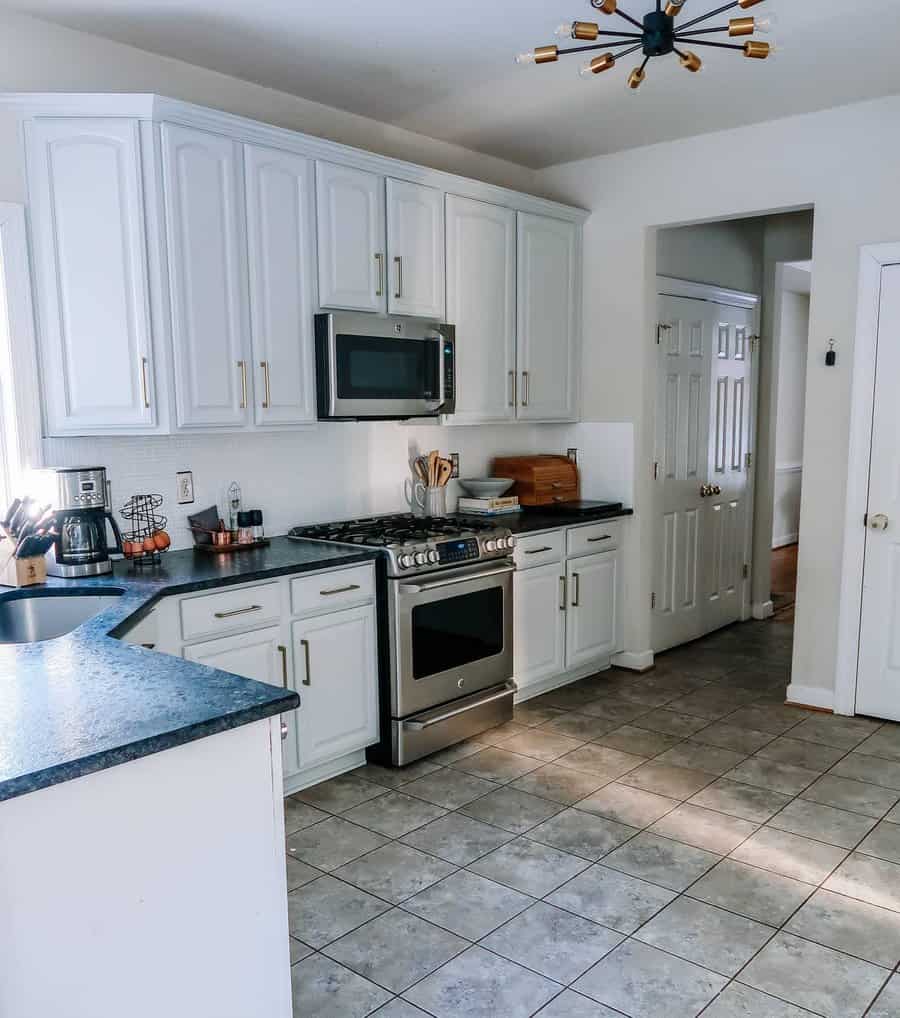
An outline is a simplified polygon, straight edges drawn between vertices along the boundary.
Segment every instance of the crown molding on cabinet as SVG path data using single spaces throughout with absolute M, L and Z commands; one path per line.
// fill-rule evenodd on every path
M 24 119 L 35 117 L 126 117 L 179 124 L 226 135 L 236 141 L 273 147 L 311 158 L 335 162 L 391 177 L 432 186 L 450 193 L 580 224 L 590 216 L 589 211 L 525 193 L 370 152 L 314 136 L 221 111 L 149 93 L 2 93 L 0 97 L 0 111 L 14 112 Z

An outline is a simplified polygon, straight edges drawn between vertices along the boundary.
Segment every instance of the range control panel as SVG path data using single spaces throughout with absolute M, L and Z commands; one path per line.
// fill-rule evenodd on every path
M 479 544 L 476 538 L 455 541 L 441 542 L 438 546 L 439 563 L 443 565 L 450 565 L 479 559 L 480 555 Z

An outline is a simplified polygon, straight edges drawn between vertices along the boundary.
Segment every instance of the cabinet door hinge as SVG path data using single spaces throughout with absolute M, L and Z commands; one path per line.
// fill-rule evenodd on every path
M 652 593 L 651 594 L 651 610 L 655 610 L 656 606 L 656 593 L 654 592 Z
M 750 576 L 750 565 L 746 563 L 743 566 L 742 573 L 743 579 L 748 579 Z
M 867 512 L 864 516 L 863 521 L 863 525 L 864 527 L 868 527 L 868 521 L 869 515 Z

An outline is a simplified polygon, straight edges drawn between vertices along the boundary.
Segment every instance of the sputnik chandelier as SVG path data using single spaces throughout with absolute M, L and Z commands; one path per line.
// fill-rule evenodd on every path
M 601 30 L 599 23 L 582 21 L 562 24 L 556 31 L 558 37 L 596 44 L 561 48 L 555 44 L 540 47 L 515 57 L 518 64 L 540 64 L 556 62 L 562 55 L 607 50 L 593 58 L 581 68 L 580 74 L 587 79 L 613 68 L 618 61 L 634 52 L 641 51 L 645 59 L 630 72 L 627 83 L 630 89 L 637 90 L 645 79 L 650 58 L 675 54 L 684 68 L 695 73 L 702 69 L 702 59 L 687 46 L 707 47 L 741 51 L 746 58 L 766 59 L 776 50 L 773 42 L 747 38 L 758 33 L 769 33 L 774 26 L 775 15 L 759 17 L 748 16 L 731 18 L 727 24 L 714 27 L 699 27 L 709 20 L 736 8 L 747 9 L 755 6 L 764 0 L 737 0 L 687 21 L 679 20 L 688 0 L 657 0 L 656 9 L 646 14 L 641 22 L 619 8 L 617 0 L 589 0 L 591 6 L 605 15 L 620 17 L 638 31 Z M 742 42 L 724 42 L 708 37 L 724 34 L 732 39 L 743 38 Z M 597 43 L 601 37 L 610 41 Z

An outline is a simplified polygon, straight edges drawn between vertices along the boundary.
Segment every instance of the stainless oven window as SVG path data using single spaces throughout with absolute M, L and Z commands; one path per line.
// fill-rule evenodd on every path
M 420 680 L 500 654 L 504 648 L 504 590 L 502 586 L 492 586 L 486 589 L 443 599 L 414 607 L 411 614 L 411 626 L 413 679 Z
M 337 368 L 337 394 L 340 399 L 357 400 L 385 400 L 410 399 L 431 401 L 437 399 L 440 389 L 438 373 L 438 342 L 407 339 L 338 334 L 335 341 Z

